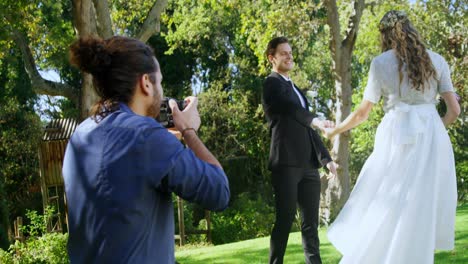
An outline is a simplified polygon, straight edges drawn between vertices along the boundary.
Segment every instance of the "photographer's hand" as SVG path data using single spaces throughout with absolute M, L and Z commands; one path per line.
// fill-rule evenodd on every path
M 171 109 L 174 122 L 175 128 L 181 132 L 189 128 L 193 128 L 196 131 L 198 131 L 201 122 L 198 111 L 197 107 L 198 103 L 198 99 L 192 96 L 187 98 L 184 100 L 188 103 L 186 107 L 181 112 L 178 108 L 176 101 L 171 99 L 169 102 L 169 106 Z
M 184 140 L 186 144 L 195 154 L 198 158 L 206 162 L 216 166 L 222 168 L 221 164 L 219 162 L 198 137 L 196 132 L 200 126 L 201 122 L 199 114 L 197 109 L 198 99 L 195 97 L 189 97 L 184 100 L 189 104 L 181 111 L 179 110 L 177 104 L 174 100 L 169 100 L 169 107 L 171 108 L 174 122 L 175 128 L 180 131 Z

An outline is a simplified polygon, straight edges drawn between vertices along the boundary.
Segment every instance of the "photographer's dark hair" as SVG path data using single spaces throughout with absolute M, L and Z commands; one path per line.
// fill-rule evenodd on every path
M 279 45 L 285 43 L 289 43 L 288 39 L 287 38 L 282 36 L 283 37 L 277 37 L 270 40 L 267 46 L 265 53 L 267 57 L 270 55 L 274 55 L 278 46 Z
M 91 115 L 97 122 L 105 117 L 110 113 L 118 109 L 118 102 L 129 103 L 134 93 L 134 89 L 140 77 L 144 74 L 149 74 L 151 83 L 156 83 L 156 73 L 158 66 L 154 59 L 155 55 L 152 49 L 141 41 L 132 38 L 115 36 L 105 40 L 94 37 L 89 37 L 81 38 L 72 44 L 70 48 L 70 62 L 84 72 L 90 73 L 93 77 L 94 86 L 96 93 L 102 98 L 91 108 Z

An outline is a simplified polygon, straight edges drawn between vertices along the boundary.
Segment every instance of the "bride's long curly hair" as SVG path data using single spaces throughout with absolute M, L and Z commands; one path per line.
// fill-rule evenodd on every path
M 382 52 L 392 49 L 394 49 L 399 62 L 399 71 L 406 70 L 413 88 L 420 91 L 424 91 L 425 82 L 430 78 L 436 75 L 435 69 L 423 43 L 419 34 L 409 20 L 405 12 L 392 10 L 386 13 L 381 20 L 379 26 L 379 30 L 381 33 L 381 46 Z M 403 69 L 405 64 L 406 69 Z

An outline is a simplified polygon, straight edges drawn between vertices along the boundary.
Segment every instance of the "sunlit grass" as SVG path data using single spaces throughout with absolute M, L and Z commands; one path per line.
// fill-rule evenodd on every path
M 458 207 L 457 211 L 456 228 L 455 234 L 456 238 L 455 243 L 455 249 L 452 251 L 438 251 L 435 256 L 435 263 L 468 263 L 468 205 Z
M 176 259 L 181 264 L 231 263 L 245 263 L 252 264 L 268 262 L 269 244 L 269 237 L 265 237 L 217 246 L 205 246 L 196 248 L 192 247 L 186 247 L 178 248 L 176 252 Z M 435 264 L 461 263 L 468 263 L 468 206 L 465 205 L 458 208 L 457 213 L 455 250 L 451 251 L 440 251 L 435 254 Z M 284 262 L 289 264 L 300 263 L 304 263 L 303 252 L 301 242 L 301 237 L 299 232 L 295 232 L 290 234 L 287 250 Z M 321 254 L 323 263 L 335 264 L 339 262 L 341 256 L 326 238 L 325 229 L 321 228 L 319 231 L 321 242 Z

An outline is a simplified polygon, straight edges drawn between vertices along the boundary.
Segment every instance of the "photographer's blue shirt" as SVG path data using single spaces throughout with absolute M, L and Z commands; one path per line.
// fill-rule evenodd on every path
M 112 113 L 98 123 L 89 118 L 79 125 L 69 142 L 64 159 L 63 172 L 68 210 L 68 226 L 69 232 L 68 251 L 71 263 L 174 263 L 174 220 L 172 192 L 186 200 L 195 202 L 210 210 L 222 210 L 227 207 L 230 195 L 227 178 L 222 169 L 198 159 L 190 149 L 186 148 L 170 133 L 154 119 L 137 115 L 125 104 L 120 104 L 120 110 Z

